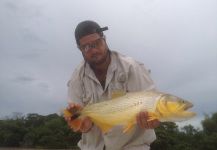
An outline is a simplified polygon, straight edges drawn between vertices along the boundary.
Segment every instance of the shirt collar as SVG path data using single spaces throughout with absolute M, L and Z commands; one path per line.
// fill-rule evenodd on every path
M 106 79 L 105 90 L 113 77 L 114 73 L 117 68 L 117 60 L 115 55 L 112 52 L 110 53 L 111 61 L 108 67 Z M 93 71 L 90 66 L 86 61 L 84 67 L 85 76 L 86 76 L 93 80 L 99 84 L 100 84 L 100 83 L 96 77 Z

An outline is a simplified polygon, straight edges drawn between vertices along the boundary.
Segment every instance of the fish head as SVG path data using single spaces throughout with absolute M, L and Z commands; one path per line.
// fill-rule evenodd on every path
M 162 116 L 162 120 L 169 121 L 180 121 L 187 120 L 195 116 L 196 114 L 193 112 L 188 111 L 188 109 L 192 108 L 193 106 L 194 105 L 190 102 L 181 98 L 168 94 L 162 95 L 158 103 L 157 109 L 161 115 Z

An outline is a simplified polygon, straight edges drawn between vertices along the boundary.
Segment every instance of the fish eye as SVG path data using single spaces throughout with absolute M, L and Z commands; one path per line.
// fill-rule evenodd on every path
M 182 104 L 186 102 L 183 100 L 179 100 L 179 104 L 180 103 Z

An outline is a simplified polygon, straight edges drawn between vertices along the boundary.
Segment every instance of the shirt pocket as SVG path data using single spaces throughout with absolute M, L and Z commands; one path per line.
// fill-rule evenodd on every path
M 84 105 L 90 104 L 93 103 L 94 96 L 92 91 L 91 91 L 87 89 L 83 91 L 82 101 Z
M 114 79 L 110 86 L 110 90 L 112 91 L 117 90 L 121 90 L 126 91 L 127 78 L 127 74 L 124 72 L 121 72 L 117 73 L 117 74 Z

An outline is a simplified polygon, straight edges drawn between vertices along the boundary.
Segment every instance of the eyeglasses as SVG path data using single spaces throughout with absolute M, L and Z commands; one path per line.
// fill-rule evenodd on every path
M 79 46 L 79 47 L 83 52 L 87 53 L 90 49 L 95 48 L 99 48 L 102 44 L 102 40 L 104 40 L 104 38 L 102 37 L 96 40 L 91 43 L 86 44 L 82 45 Z

